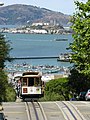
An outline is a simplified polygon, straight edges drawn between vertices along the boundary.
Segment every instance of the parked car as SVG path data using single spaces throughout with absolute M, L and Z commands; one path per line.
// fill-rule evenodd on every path
M 82 93 L 81 91 L 78 97 L 79 100 L 85 100 L 85 98 L 86 92 L 84 90 Z
M 4 113 L 2 112 L 0 112 L 0 120 L 7 120 L 5 117 Z
M 90 89 L 86 92 L 85 99 L 86 101 L 90 100 Z

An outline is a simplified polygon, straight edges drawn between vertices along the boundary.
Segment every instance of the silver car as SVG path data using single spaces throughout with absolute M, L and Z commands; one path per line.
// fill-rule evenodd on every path
M 86 92 L 85 99 L 86 101 L 90 100 L 90 89 Z

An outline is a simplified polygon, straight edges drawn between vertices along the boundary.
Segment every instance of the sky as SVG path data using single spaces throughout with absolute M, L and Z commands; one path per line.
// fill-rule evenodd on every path
M 3 2 L 4 4 L 4 6 L 15 4 L 23 4 L 36 6 L 41 8 L 45 8 L 55 11 L 65 13 L 63 14 L 73 15 L 73 14 L 75 11 L 75 7 L 74 0 L 0 0 L 0 2 Z M 78 0 L 79 2 L 83 1 L 87 1 L 85 0 Z

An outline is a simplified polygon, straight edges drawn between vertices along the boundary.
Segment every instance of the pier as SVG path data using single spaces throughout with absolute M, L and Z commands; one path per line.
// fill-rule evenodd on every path
M 51 59 L 60 58 L 57 56 L 26 56 L 24 57 L 14 57 L 10 58 L 14 60 L 15 59 Z
M 23 59 L 57 59 L 57 61 L 66 62 L 70 62 L 71 58 L 71 54 L 69 53 L 62 54 L 62 53 L 58 56 L 28 56 L 14 57 L 10 58 L 11 60 L 18 59 L 16 60 Z

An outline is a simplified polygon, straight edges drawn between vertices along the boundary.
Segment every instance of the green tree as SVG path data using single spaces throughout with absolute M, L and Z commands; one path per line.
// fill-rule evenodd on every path
M 90 86 L 90 81 L 88 77 L 84 74 L 83 73 L 79 73 L 78 70 L 77 71 L 74 67 L 71 71 L 71 75 L 69 77 L 69 82 L 68 82 L 70 90 L 72 93 L 76 93 L 79 94 L 81 90 L 82 91 L 87 91 L 88 88 L 89 90 Z
M 5 90 L 5 94 L 4 101 L 9 102 L 7 101 L 11 102 L 14 102 L 16 99 L 16 93 L 14 89 L 13 88 L 12 84 L 9 83 L 9 85 L 8 83 Z
M 72 53 L 73 53 L 72 56 L 72 61 L 70 61 L 74 63 L 73 69 L 72 67 L 71 71 L 71 75 L 69 77 L 69 82 L 70 88 L 74 91 L 72 92 L 76 91 L 77 93 L 83 90 L 87 90 L 89 88 L 90 84 L 90 0 L 88 0 L 88 1 L 84 3 L 85 2 L 80 2 L 76 1 L 75 3 L 76 7 L 76 11 L 72 17 L 71 22 L 72 22 L 72 26 L 71 27 L 73 30 L 73 43 L 71 43 L 69 49 L 71 49 Z
M 6 41 L 4 37 L 4 35 L 0 34 L 0 69 L 2 69 L 6 66 L 4 64 L 6 60 L 10 61 L 10 57 L 9 53 L 11 49 L 10 46 L 9 41 Z
M 0 102 L 4 101 L 8 102 L 7 101 L 11 102 L 9 101 L 15 101 L 16 97 L 15 98 L 16 95 L 15 90 L 14 90 L 12 85 L 9 83 L 8 84 L 8 79 L 7 75 L 4 70 L 0 70 Z
M 81 73 L 85 73 L 84 74 L 89 76 L 90 78 L 90 0 L 89 0 L 85 3 L 76 1 L 75 4 L 77 7 L 76 12 L 73 16 L 71 20 L 72 24 L 72 28 L 74 32 L 73 36 L 74 40 L 72 44 L 71 43 L 70 48 L 74 54 L 72 56 L 72 61 L 75 65 L 76 69 Z
M 68 80 L 67 78 L 61 78 L 53 80 L 52 80 L 46 83 L 45 87 L 45 91 L 44 98 L 41 98 L 47 101 L 51 101 L 62 100 L 69 100 L 69 96 L 70 98 L 69 93 Z
M 10 61 L 11 60 L 10 57 L 9 53 L 11 49 L 10 46 L 9 41 L 6 41 L 4 37 L 4 35 L 0 34 L 0 102 L 5 101 L 15 101 L 15 91 L 12 86 L 8 83 L 8 78 L 6 72 L 4 71 L 5 63 L 6 60 Z
M 7 77 L 4 71 L 2 70 L 0 70 L 0 102 L 3 101 L 4 101 L 5 93 L 7 83 L 8 85 Z

